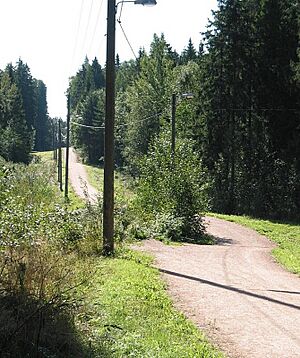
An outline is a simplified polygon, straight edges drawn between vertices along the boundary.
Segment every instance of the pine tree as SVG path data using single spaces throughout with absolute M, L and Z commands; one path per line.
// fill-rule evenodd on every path
M 83 101 L 81 101 L 77 108 L 75 119 L 78 125 L 73 125 L 72 130 L 72 138 L 74 146 L 79 149 L 83 157 L 88 163 L 97 164 L 99 165 L 104 155 L 104 132 L 103 128 L 98 128 L 104 126 L 104 112 L 105 95 L 103 90 L 98 90 L 89 93 Z
M 190 37 L 187 48 L 183 50 L 183 51 L 180 57 L 180 63 L 182 64 L 186 64 L 190 61 L 194 61 L 197 60 L 198 56 L 197 57 L 197 52 L 191 39 Z
M 31 74 L 30 69 L 26 63 L 25 64 L 20 58 L 15 68 L 14 75 L 15 81 L 20 93 L 22 99 L 24 110 L 26 122 L 29 130 L 33 130 L 36 117 L 36 112 L 35 91 L 34 80 Z
M 11 81 L 10 74 L 5 72 L 5 73 L 0 74 L 0 155 L 4 157 L 7 160 L 15 162 L 21 162 L 28 163 L 30 160 L 30 154 L 32 147 L 33 138 L 32 133 L 28 128 L 26 121 L 21 98 L 17 86 Z
M 37 151 L 43 151 L 49 149 L 51 141 L 50 140 L 51 136 L 50 129 L 50 124 L 48 116 L 47 105 L 47 89 L 45 85 L 42 81 L 38 80 L 39 81 L 35 81 L 35 86 L 36 108 L 36 117 L 34 125 L 35 131 L 35 145 L 34 149 Z

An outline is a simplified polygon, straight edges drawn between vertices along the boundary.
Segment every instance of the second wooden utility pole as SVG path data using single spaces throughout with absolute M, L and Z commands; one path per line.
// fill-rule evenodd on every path
M 176 136 L 176 94 L 172 94 L 172 130 L 171 147 L 171 155 L 173 160 L 174 160 L 175 154 Z
M 69 171 L 69 155 L 70 137 L 70 95 L 68 92 L 67 101 L 67 128 L 66 143 L 66 147 L 65 174 L 65 198 L 68 198 L 68 189 Z
M 58 124 L 58 181 L 60 185 L 60 190 L 63 191 L 62 174 L 62 144 L 61 127 L 61 119 L 59 119 Z

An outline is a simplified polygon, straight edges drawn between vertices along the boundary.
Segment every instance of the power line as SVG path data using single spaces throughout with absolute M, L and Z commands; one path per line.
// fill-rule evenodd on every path
M 119 24 L 121 29 L 128 44 L 136 60 L 137 60 L 137 57 L 129 40 L 121 23 L 121 20 L 117 20 L 117 21 Z
M 84 51 L 87 35 L 90 23 L 91 17 L 93 6 L 94 0 L 92 0 L 91 3 L 90 9 L 89 10 L 88 19 L 85 31 L 85 33 L 82 45 L 82 52 L 81 50 L 82 54 Z
M 242 111 L 249 112 L 260 112 L 258 111 L 267 112 L 300 112 L 300 109 L 293 109 L 287 108 L 289 109 L 271 108 L 232 108 L 221 108 L 219 109 L 214 109 L 213 111 L 237 111 L 244 112 Z
M 105 129 L 105 126 L 94 126 L 86 125 L 76 122 L 73 121 L 70 123 L 75 125 L 75 126 L 92 129 Z M 138 121 L 135 121 L 135 123 L 141 123 L 146 121 L 152 118 L 160 116 L 164 112 L 159 112 L 147 117 L 142 119 Z M 122 123 L 124 124 L 116 125 L 117 128 L 124 127 L 130 125 L 130 123 Z
M 101 0 L 101 1 L 98 11 L 95 24 L 92 37 L 89 48 L 90 52 L 94 41 L 94 40 L 97 28 L 97 26 L 99 22 L 102 8 L 103 2 L 105 0 Z
M 103 126 L 98 126 L 100 127 L 95 126 L 91 126 L 82 124 L 72 121 L 71 124 L 73 124 L 73 125 L 85 128 L 94 129 L 98 130 L 99 129 L 105 129 L 105 127 Z
M 74 60 L 77 48 L 78 43 L 79 33 L 81 25 L 82 15 L 83 10 L 84 0 L 82 0 L 81 3 L 80 11 L 79 16 L 79 20 L 78 22 L 76 35 L 74 47 L 73 52 L 72 61 L 72 65 L 74 64 Z

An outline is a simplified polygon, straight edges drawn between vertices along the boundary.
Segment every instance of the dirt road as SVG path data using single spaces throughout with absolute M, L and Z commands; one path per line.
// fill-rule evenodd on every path
M 156 263 L 168 285 L 168 289 L 177 307 L 196 323 L 230 357 L 265 358 L 295 358 L 300 357 L 300 279 L 296 276 L 287 272 L 274 262 L 270 254 L 274 244 L 264 237 L 251 230 L 235 224 L 210 217 L 207 221 L 207 231 L 218 238 L 218 245 L 210 246 L 186 245 L 179 247 L 167 246 L 157 241 L 151 240 L 145 242 L 142 249 L 153 254 L 156 259 Z
M 274 246 L 269 240 L 253 231 L 236 224 L 213 218 L 206 218 L 207 231 L 218 239 L 218 244 L 211 246 L 186 245 L 179 247 L 167 246 L 157 241 L 151 240 L 145 242 L 142 249 L 154 255 L 156 259 L 156 263 L 168 285 L 168 290 L 174 301 L 175 305 L 199 326 L 230 358 L 300 358 L 300 278 L 287 272 L 274 262 L 271 256 L 271 251 Z M 89 185 L 85 169 L 77 160 L 75 152 L 71 150 L 70 157 L 70 179 L 76 193 L 83 198 L 85 185 L 92 201 L 96 199 L 97 193 L 96 189 Z
M 89 198 L 90 202 L 93 204 L 97 202 L 97 198 L 98 192 L 94 187 L 89 184 L 86 171 L 83 165 L 79 161 L 76 153 L 73 148 L 70 148 L 69 161 L 69 178 L 72 186 L 76 194 L 81 198 L 85 199 Z

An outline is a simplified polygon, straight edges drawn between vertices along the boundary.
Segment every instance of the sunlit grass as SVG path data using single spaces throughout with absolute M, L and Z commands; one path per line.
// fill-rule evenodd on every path
M 115 172 L 115 190 L 117 195 L 121 196 L 126 200 L 130 200 L 133 196 L 134 194 L 130 187 L 130 180 L 122 174 L 118 172 Z M 95 188 L 102 193 L 103 189 L 104 176 L 104 172 L 103 168 L 98 167 L 89 165 L 84 165 L 85 168 L 88 176 L 89 183 Z
M 165 290 L 165 286 L 160 277 L 159 271 L 151 267 L 152 259 L 147 256 L 124 249 L 118 253 L 115 258 L 104 259 L 98 256 L 92 256 L 89 260 L 89 271 L 96 273 L 90 277 L 88 284 L 80 286 L 74 293 L 74 301 L 80 309 L 75 315 L 76 327 L 80 338 L 85 346 L 90 347 L 88 357 L 149 357 L 154 358 L 193 357 L 223 357 L 211 345 L 197 327 L 174 308 Z M 86 166 L 90 183 L 96 188 L 103 186 L 103 169 Z M 116 174 L 116 189 L 126 193 L 126 187 L 122 177 Z M 45 161 L 52 160 L 52 152 L 38 154 Z M 128 189 L 127 196 L 132 195 Z M 75 276 L 79 273 L 74 272 Z M 86 271 L 86 267 L 82 268 Z
M 161 280 L 158 271 L 150 266 L 151 259 L 139 253 L 134 253 L 130 251 L 117 256 L 119 257 L 99 261 L 99 274 L 95 275 L 89 291 L 86 292 L 88 299 L 85 303 L 89 310 L 83 317 L 78 317 L 78 326 L 84 324 L 89 333 L 96 357 L 99 344 L 102 350 L 104 345 L 110 357 L 160 358 L 187 357 L 195 358 L 200 357 L 221 357 L 222 355 L 212 348 L 204 336 L 196 327 L 174 308 L 165 290 L 165 285 Z
M 237 216 L 217 214 L 213 214 L 209 213 L 208 215 L 223 219 L 243 225 L 253 229 L 259 233 L 267 237 L 278 244 L 278 247 L 273 250 L 273 254 L 277 261 L 290 271 L 294 273 L 300 274 L 300 224 L 286 223 L 255 219 L 245 216 Z
M 68 192 L 68 196 L 67 200 L 64 196 L 64 192 L 60 192 L 61 194 L 62 199 L 68 206 L 71 210 L 74 209 L 83 208 L 85 205 L 85 201 L 76 194 L 71 184 L 70 180 L 69 179 Z M 56 165 L 56 179 L 57 177 L 57 165 L 54 159 L 53 155 L 53 151 L 47 151 L 43 152 L 37 152 L 33 154 L 37 156 L 44 162 L 53 162 L 53 165 Z M 65 190 L 65 158 L 64 153 L 63 151 L 62 160 L 62 172 L 63 190 Z M 57 182 L 57 188 L 59 188 L 59 184 Z

